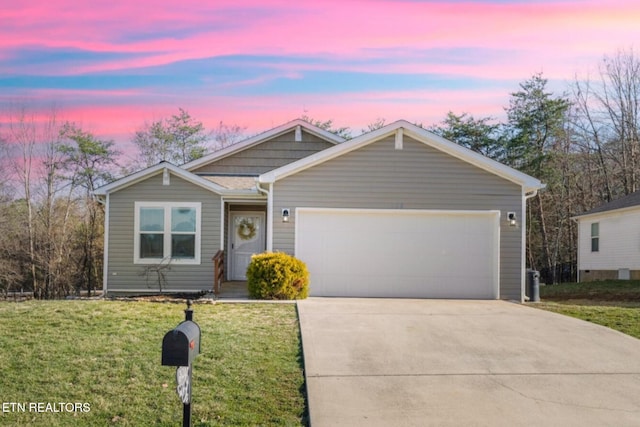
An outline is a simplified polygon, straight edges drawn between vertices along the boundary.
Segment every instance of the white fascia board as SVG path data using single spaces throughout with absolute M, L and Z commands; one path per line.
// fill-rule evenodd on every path
M 219 194 L 227 198 L 231 198 L 241 200 L 251 200 L 262 201 L 266 198 L 256 190 L 230 190 L 226 189 Z
M 404 123 L 409 126 L 406 128 L 407 134 L 417 140 L 457 158 L 494 174 L 522 186 L 526 193 L 544 188 L 546 185 L 542 183 L 537 179 L 483 155 L 439 136 L 409 123 Z
M 109 262 L 108 264 L 109 249 L 110 211 L 110 201 L 108 193 L 105 197 L 104 221 L 103 242 L 103 292 L 105 296 L 108 291 L 108 286 L 109 268 L 108 270 Z
M 345 138 L 344 138 L 329 131 L 320 128 L 312 124 L 301 119 L 296 119 L 282 126 L 287 130 L 294 129 L 298 126 L 305 129 L 307 132 L 326 140 L 334 144 L 339 144 L 345 142 Z
M 94 194 L 98 196 L 103 196 L 120 190 L 135 184 L 163 172 L 165 169 L 185 180 L 220 195 L 225 194 L 234 194 L 238 193 L 245 194 L 251 194 L 252 190 L 247 191 L 229 190 L 167 162 L 160 163 L 140 171 L 101 187 L 95 190 Z
M 522 186 L 526 193 L 544 188 L 545 184 L 534 178 L 473 151 L 447 140 L 404 120 L 399 120 L 374 131 L 359 136 L 348 141 L 264 174 L 259 177 L 259 183 L 271 183 L 308 168 L 332 159 L 384 138 L 395 133 L 399 129 L 403 129 L 403 134 L 411 137 L 423 143 L 510 181 Z
M 599 218 L 616 217 L 631 212 L 640 210 L 640 206 L 631 206 L 622 208 L 615 209 L 587 214 L 572 216 L 571 219 L 577 221 L 585 219 L 591 219 L 591 220 Z
M 185 170 L 192 170 L 204 165 L 218 160 L 266 141 L 274 138 L 288 132 L 293 131 L 299 126 L 308 132 L 317 136 L 334 144 L 339 144 L 345 141 L 344 138 L 327 131 L 319 128 L 301 119 L 297 119 L 254 136 L 207 155 L 203 157 L 187 163 L 182 166 Z
M 106 196 L 107 194 L 119 189 L 124 188 L 134 183 L 142 180 L 148 176 L 155 174 L 170 163 L 160 163 L 155 165 L 131 174 L 110 183 L 102 186 L 94 190 L 94 195 L 99 196 Z
M 389 129 L 389 125 L 369 133 L 361 135 L 336 146 L 323 150 L 314 154 L 261 175 L 257 178 L 259 183 L 272 183 L 278 180 L 294 174 L 298 172 L 340 156 L 377 141 L 390 135 L 395 134 L 396 128 Z

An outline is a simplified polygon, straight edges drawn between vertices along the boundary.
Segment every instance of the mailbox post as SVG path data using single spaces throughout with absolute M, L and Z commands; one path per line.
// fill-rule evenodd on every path
M 187 299 L 187 308 L 185 311 L 185 320 L 179 324 L 176 328 L 166 333 L 163 339 L 162 346 L 162 365 L 167 366 L 176 366 L 176 378 L 177 386 L 176 390 L 183 403 L 183 427 L 191 427 L 191 390 L 192 364 L 195 358 L 200 353 L 200 327 L 193 320 L 193 311 L 191 307 L 191 301 Z

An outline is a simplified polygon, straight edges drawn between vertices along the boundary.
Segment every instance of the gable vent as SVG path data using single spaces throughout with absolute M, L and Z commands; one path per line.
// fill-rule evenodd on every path
M 295 142 L 301 142 L 302 140 L 302 133 L 301 126 L 296 126 L 295 133 Z
M 396 130 L 395 139 L 395 149 L 398 150 L 402 150 L 403 148 L 403 128 L 399 128 Z

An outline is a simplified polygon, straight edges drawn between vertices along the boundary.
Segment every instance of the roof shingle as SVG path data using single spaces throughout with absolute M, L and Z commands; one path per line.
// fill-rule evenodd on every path
M 640 190 L 599 206 L 583 213 L 577 216 L 583 216 L 626 208 L 637 206 L 640 206 Z

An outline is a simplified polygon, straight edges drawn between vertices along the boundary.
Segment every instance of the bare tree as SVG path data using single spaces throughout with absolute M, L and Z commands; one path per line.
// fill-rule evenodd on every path
M 368 124 L 366 129 L 362 129 L 361 132 L 364 133 L 372 132 L 385 126 L 386 120 L 385 118 L 379 118 L 375 118 L 377 119 L 371 123 Z
M 0 292 L 6 292 L 12 284 L 20 281 L 21 276 L 20 271 L 20 264 L 17 256 L 19 246 L 16 240 L 12 235 L 12 231 L 20 228 L 15 223 L 16 215 L 12 215 L 13 191 L 10 185 L 8 174 L 0 174 L 0 234 L 2 237 L 0 240 Z M 0 170 L 5 171 L 9 170 L 10 166 L 10 161 L 8 148 L 6 142 L 0 138 Z
M 29 113 L 26 107 L 22 106 L 10 111 L 7 140 L 13 147 L 14 152 L 11 170 L 20 184 L 24 197 L 26 212 L 26 222 L 28 241 L 28 260 L 31 285 L 35 294 L 42 293 L 41 284 L 39 280 L 36 255 L 36 232 L 35 228 L 32 187 L 32 181 L 35 174 L 36 160 L 35 160 L 37 140 L 37 127 L 34 112 Z
M 585 177 L 585 182 L 589 184 L 589 188 L 584 190 L 586 197 L 585 210 L 592 207 L 638 190 L 640 185 L 640 62 L 633 49 L 617 51 L 613 56 L 605 56 L 599 66 L 597 79 L 576 79 L 572 86 L 576 109 L 574 120 L 574 126 L 579 135 L 574 144 L 577 150 L 583 153 L 583 166 L 589 170 L 589 174 Z
M 72 186 L 81 190 L 81 198 L 84 214 L 84 221 L 80 222 L 77 231 L 80 262 L 79 279 L 75 288 L 79 291 L 81 287 L 86 287 L 90 295 L 101 279 L 102 255 L 101 236 L 103 232 L 103 212 L 101 206 L 94 200 L 93 195 L 96 188 L 112 180 L 111 171 L 115 165 L 115 160 L 119 152 L 113 148 L 113 141 L 100 140 L 92 134 L 81 129 L 75 125 L 67 122 L 62 129 L 60 135 L 65 139 L 65 143 L 60 145 L 57 150 L 65 156 L 64 168 L 68 175 L 68 179 Z
M 221 121 L 220 121 L 217 127 L 213 132 L 213 138 L 215 142 L 214 150 L 222 149 L 239 141 L 243 136 L 246 130 L 246 126 L 232 125 L 228 125 Z
M 589 172 L 585 177 L 589 186 L 589 191 L 585 191 L 585 195 L 588 194 L 590 200 L 592 195 L 597 195 L 596 200 L 592 201 L 584 208 L 585 210 L 603 200 L 608 202 L 612 200 L 613 194 L 612 174 L 610 157 L 605 139 L 607 132 L 605 122 L 598 118 L 598 114 L 593 111 L 595 99 L 589 80 L 582 82 L 576 79 L 573 85 L 573 97 L 574 103 L 573 128 L 577 136 L 574 141 L 574 147 L 584 155 L 580 158 Z M 597 194 L 603 192 L 605 194 Z
M 640 120 L 640 62 L 634 53 L 633 49 L 618 51 L 614 57 L 605 56 L 600 68 L 600 79 L 601 89 L 595 95 L 607 120 L 607 124 L 609 143 L 616 149 L 617 155 L 613 158 L 619 168 L 619 174 L 623 187 L 624 194 L 635 192 L 638 188 L 640 169 L 638 163 L 640 152 L 640 136 L 639 132 Z

